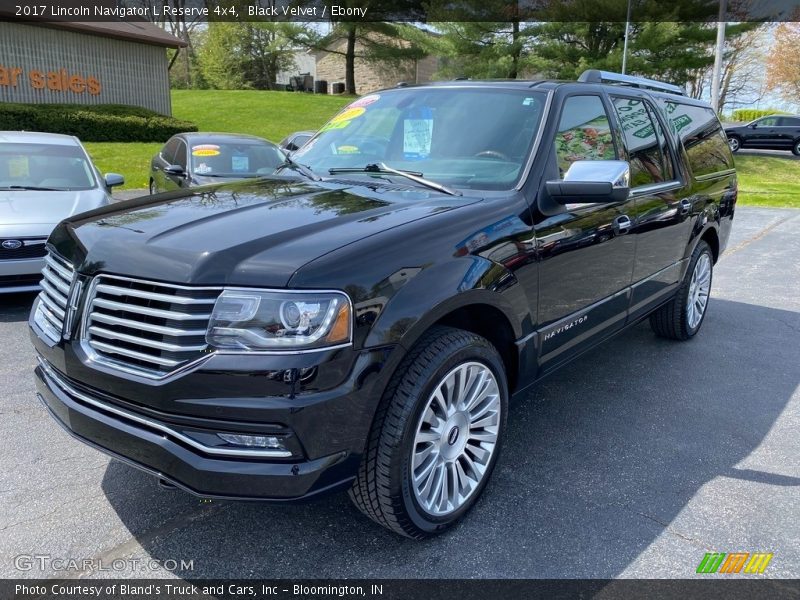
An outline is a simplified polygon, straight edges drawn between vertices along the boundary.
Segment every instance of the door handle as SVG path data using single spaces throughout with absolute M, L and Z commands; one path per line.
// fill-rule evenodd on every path
M 632 226 L 632 222 L 627 215 L 620 215 L 613 220 L 613 227 L 615 234 L 620 235 L 625 234 L 629 232 Z
M 680 205 L 681 214 L 686 214 L 690 211 L 692 207 L 692 203 L 688 200 L 685 199 L 681 200 Z

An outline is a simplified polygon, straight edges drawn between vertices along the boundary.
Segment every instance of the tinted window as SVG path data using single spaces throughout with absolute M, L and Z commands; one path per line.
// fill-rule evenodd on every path
M 788 117 L 784 117 L 780 119 L 780 126 L 800 127 L 800 118 Z
M 84 190 L 96 187 L 92 168 L 85 154 L 80 147 L 60 145 L 16 143 L 2 143 L 0 147 L 0 190 L 15 187 L 38 187 L 59 190 Z
M 175 155 L 180 140 L 177 138 L 173 138 L 167 142 L 167 143 L 162 149 L 160 153 L 162 158 L 169 164 L 174 164 Z
M 771 117 L 767 117 L 757 121 L 758 127 L 772 127 L 778 125 L 778 117 L 773 116 Z
M 609 160 L 617 158 L 607 114 L 599 96 L 571 96 L 565 100 L 555 140 L 555 146 L 560 174 L 562 177 L 571 164 L 578 160 Z
M 722 128 L 714 112 L 710 107 L 696 106 L 669 101 L 664 101 L 664 108 L 672 125 L 678 133 L 688 156 L 690 167 L 695 176 L 705 175 L 733 168 L 733 158 L 731 154 Z
M 297 148 L 299 148 L 305 144 L 312 136 L 311 135 L 303 134 L 304 135 L 300 135 L 296 136 L 292 142 Z
M 174 157 L 172 161 L 173 163 L 182 167 L 186 170 L 187 166 L 187 160 L 186 156 L 187 152 L 187 147 L 185 142 L 179 141 L 176 149 Z
M 658 121 L 652 114 L 653 109 L 648 107 L 642 100 L 616 97 L 612 100 L 619 119 L 625 139 L 631 168 L 631 187 L 635 187 L 667 181 L 673 179 L 671 160 L 666 143 L 665 135 Z

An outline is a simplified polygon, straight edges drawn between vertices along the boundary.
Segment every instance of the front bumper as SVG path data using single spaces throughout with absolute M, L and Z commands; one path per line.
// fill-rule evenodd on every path
M 187 423 L 187 419 L 176 415 L 166 415 L 161 420 L 148 413 L 134 410 L 123 399 L 113 400 L 106 394 L 69 379 L 41 356 L 35 372 L 38 395 L 50 413 L 67 432 L 79 440 L 129 464 L 196 495 L 212 498 L 247 500 L 300 500 L 348 486 L 356 474 L 363 446 L 347 449 L 331 447 L 331 453 L 310 458 L 289 424 L 264 424 L 267 433 L 281 435 L 292 456 L 231 455 L 230 448 L 214 445 L 214 431 L 231 431 L 232 425 L 229 420 L 195 419 Z M 314 411 L 319 419 L 324 419 L 325 402 Z M 356 398 L 348 397 L 343 399 L 355 407 Z M 251 432 L 256 426 L 253 422 L 245 424 Z M 300 418 L 314 418 L 309 413 Z M 326 441 L 316 440 L 318 446 Z
M 10 260 L 0 260 L 0 294 L 36 291 L 40 289 L 39 282 L 41 279 L 41 271 L 44 265 L 44 258 L 34 258 L 32 259 Z

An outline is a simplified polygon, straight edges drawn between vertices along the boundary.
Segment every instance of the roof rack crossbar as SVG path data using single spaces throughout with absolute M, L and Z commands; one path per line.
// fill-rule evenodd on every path
M 579 82 L 594 83 L 610 83 L 648 89 L 684 96 L 687 94 L 682 87 L 676 85 L 665 83 L 650 79 L 594 69 L 590 69 L 583 72 L 578 79 Z

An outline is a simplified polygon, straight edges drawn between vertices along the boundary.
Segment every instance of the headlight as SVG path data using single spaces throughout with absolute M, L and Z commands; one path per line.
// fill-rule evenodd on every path
M 352 318 L 349 299 L 345 294 L 337 292 L 292 292 L 245 290 L 225 290 L 218 298 L 213 309 L 206 337 L 208 344 L 219 349 L 260 350 L 301 349 L 321 348 L 351 342 Z

